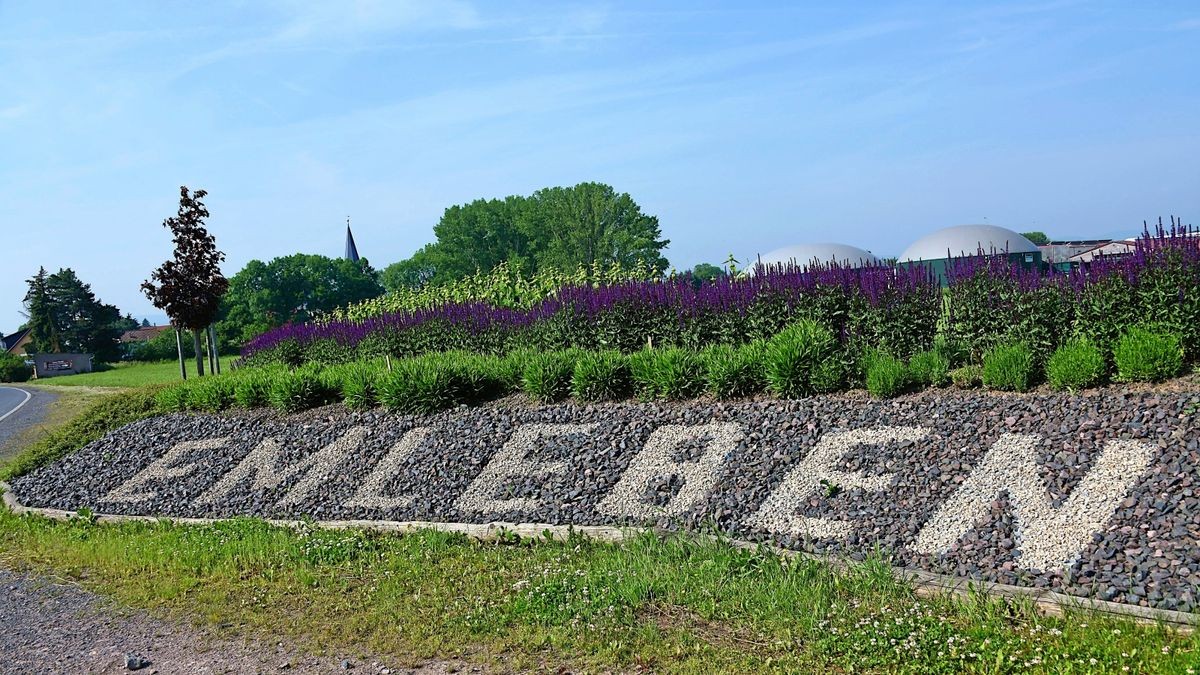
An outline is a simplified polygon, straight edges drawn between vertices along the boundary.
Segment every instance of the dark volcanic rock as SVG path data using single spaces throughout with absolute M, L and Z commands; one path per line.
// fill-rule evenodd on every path
M 13 491 L 25 505 L 97 512 L 186 517 L 256 517 L 411 521 L 653 525 L 668 528 L 717 528 L 731 536 L 859 559 L 879 550 L 896 565 L 1167 609 L 1195 611 L 1200 579 L 1200 394 L 1103 393 L 1094 395 L 1002 396 L 948 392 L 892 401 L 859 401 L 821 397 L 794 401 L 580 406 L 462 408 L 426 418 L 328 408 L 285 419 L 265 413 L 212 416 L 170 415 L 134 423 L 57 462 L 14 480 Z M 1066 569 L 1026 569 L 1020 509 L 1009 490 L 992 495 L 984 514 L 944 552 L 934 555 L 914 551 L 914 542 L 941 505 L 961 488 L 997 441 L 1006 434 L 1032 435 L 1038 490 L 1054 509 L 1066 508 L 1080 481 L 1094 469 L 1108 441 L 1134 441 L 1152 449 L 1151 463 Z M 655 432 L 668 426 L 723 425 L 741 429 L 710 486 L 691 508 L 670 516 L 621 518 L 603 504 Z M 836 536 L 806 536 L 763 529 L 750 518 L 829 434 L 885 427 L 922 427 L 923 438 L 850 446 L 834 458 L 830 471 L 883 482 L 884 489 L 866 489 L 829 480 L 797 501 L 792 514 L 845 525 Z M 643 504 L 662 508 L 688 496 L 686 472 L 699 464 L 716 441 L 713 433 L 698 433 L 675 442 L 661 471 L 649 475 L 633 494 Z M 518 470 L 489 484 L 482 499 L 510 500 L 520 506 L 483 512 L 463 506 L 462 496 L 518 431 L 529 425 L 592 425 L 589 431 L 545 436 L 529 444 Z M 177 465 L 195 464 L 194 470 L 143 483 L 141 502 L 107 498 L 182 441 L 227 439 L 182 454 Z M 248 477 L 215 501 L 200 500 L 263 443 L 275 442 L 277 462 L 258 485 Z M 356 429 L 363 435 L 331 466 L 319 466 L 304 500 L 285 500 L 312 472 L 293 469 Z M 413 499 L 359 505 L 353 498 L 379 466 L 391 466 L 381 483 L 383 494 Z M 422 427 L 430 430 L 408 455 L 384 460 L 409 432 Z

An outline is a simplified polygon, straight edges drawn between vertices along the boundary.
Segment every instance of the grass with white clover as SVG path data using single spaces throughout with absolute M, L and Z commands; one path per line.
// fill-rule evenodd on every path
M 131 606 L 271 636 L 287 636 L 310 648 L 344 650 L 362 647 L 412 660 L 455 657 L 513 668 L 695 672 L 877 672 L 940 673 L 1099 672 L 1186 673 L 1200 661 L 1200 638 L 1081 613 L 1055 618 L 1040 615 L 1028 605 L 979 597 L 920 599 L 878 559 L 838 569 L 821 562 L 744 549 L 708 539 L 643 535 L 619 546 L 576 538 L 566 542 L 510 540 L 488 545 L 461 536 L 428 531 L 402 536 L 302 528 L 294 531 L 243 518 L 206 526 L 137 523 L 98 526 L 82 518 L 70 524 L 0 510 L 0 565 L 60 575 Z

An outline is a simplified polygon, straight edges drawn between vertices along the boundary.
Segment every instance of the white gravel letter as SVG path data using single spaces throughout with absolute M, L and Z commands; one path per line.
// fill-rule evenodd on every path
M 1154 446 L 1129 440 L 1111 440 L 1106 443 L 1094 466 L 1059 507 L 1054 507 L 1039 473 L 1036 458 L 1037 436 L 1011 433 L 1002 435 L 964 483 L 934 514 L 919 533 L 912 547 L 919 553 L 942 554 L 986 516 L 991 502 L 1006 491 L 1014 512 L 1015 544 L 1020 554 L 1016 561 L 1025 569 L 1050 571 L 1071 565 L 1095 532 L 1110 518 L 1120 502 L 1149 466 Z
M 535 498 L 499 498 L 495 496 L 507 479 L 519 476 L 532 476 L 543 481 L 545 477 L 562 472 L 565 462 L 534 462 L 526 459 L 539 439 L 591 433 L 596 424 L 532 424 L 519 427 L 510 439 L 460 497 L 457 501 L 456 508 L 462 511 L 485 512 L 528 511 L 536 509 L 539 504 Z
M 379 509 L 403 509 L 411 505 L 414 500 L 412 496 L 393 496 L 385 493 L 387 482 L 399 472 L 401 467 L 424 442 L 432 432 L 431 427 L 419 427 L 410 430 L 395 444 L 378 464 L 354 496 L 345 503 L 346 507 L 361 507 Z
M 701 425 L 666 425 L 655 430 L 612 490 L 596 507 L 599 512 L 617 516 L 642 519 L 679 516 L 688 512 L 698 503 L 702 501 L 714 485 L 721 465 L 743 436 L 741 425 L 734 423 L 712 423 Z M 655 477 L 674 474 L 683 480 L 683 488 L 664 506 L 645 503 L 647 484 Z M 674 456 L 681 442 L 705 436 L 712 437 L 698 461 L 677 461 Z
M 281 448 L 275 439 L 265 439 L 214 486 L 200 496 L 197 502 L 201 504 L 218 503 L 237 488 L 249 480 L 251 489 L 255 491 L 272 490 L 295 479 L 300 478 L 277 504 L 281 506 L 298 504 L 310 496 L 314 489 L 334 475 L 347 454 L 362 442 L 368 431 L 365 427 L 356 427 L 349 430 L 341 437 L 320 450 L 291 465 L 279 467 Z
M 884 474 L 872 476 L 838 470 L 834 467 L 848 451 L 859 445 L 879 445 L 894 441 L 918 441 L 927 436 L 930 430 L 919 427 L 886 427 L 881 427 L 829 433 L 823 436 L 808 455 L 795 466 L 750 519 L 748 524 L 781 534 L 800 535 L 812 538 L 844 538 L 850 533 L 851 525 L 847 522 L 801 516 L 796 513 L 799 507 L 813 495 L 827 489 L 822 483 L 822 479 L 838 489 L 859 488 L 868 491 L 883 491 L 890 485 L 895 474 Z
M 230 437 L 217 438 L 182 442 L 175 445 L 166 453 L 128 481 L 107 494 L 101 501 L 134 503 L 150 500 L 157 496 L 157 492 L 148 489 L 150 483 L 181 478 L 194 472 L 202 464 L 197 462 L 181 463 L 187 454 L 200 450 L 215 450 L 229 443 Z

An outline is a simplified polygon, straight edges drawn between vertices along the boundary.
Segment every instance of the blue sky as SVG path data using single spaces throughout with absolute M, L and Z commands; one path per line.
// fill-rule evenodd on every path
M 340 254 L 346 215 L 351 216 L 360 251 L 381 269 L 432 240 L 432 227 L 446 205 L 592 180 L 610 183 L 660 218 L 672 264 L 683 268 L 806 241 L 840 241 L 892 256 L 928 230 L 969 222 L 985 222 L 1068 237 L 1130 236 L 1144 220 L 1176 214 L 1196 223 L 1200 208 L 1200 5 L 1195 2 L 868 3 L 638 2 L 420 2 L 416 1 L 49 3 L 0 0 L 0 316 L 0 330 L 16 329 L 25 282 L 39 267 L 73 267 L 101 298 L 139 316 L 161 319 L 137 286 L 171 251 L 161 220 L 175 211 L 179 184 L 209 190 L 210 226 L 233 274 L 248 261 L 297 252 Z

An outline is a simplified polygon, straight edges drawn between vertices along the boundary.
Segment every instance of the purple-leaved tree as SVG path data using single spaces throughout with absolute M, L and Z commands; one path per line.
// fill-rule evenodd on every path
M 221 272 L 220 264 L 226 256 L 215 247 L 215 238 L 204 228 L 204 221 L 210 214 L 201 200 L 208 194 L 205 190 L 190 191 L 186 186 L 181 186 L 179 210 L 175 216 L 164 220 L 163 225 L 172 231 L 174 247 L 173 257 L 151 273 L 151 279 L 143 282 L 141 288 L 154 305 L 167 314 L 176 330 L 185 329 L 192 333 L 198 375 L 204 375 L 204 359 L 201 348 L 201 332 L 217 318 L 221 298 L 228 287 L 228 281 Z M 180 351 L 180 364 L 183 371 L 183 357 Z

